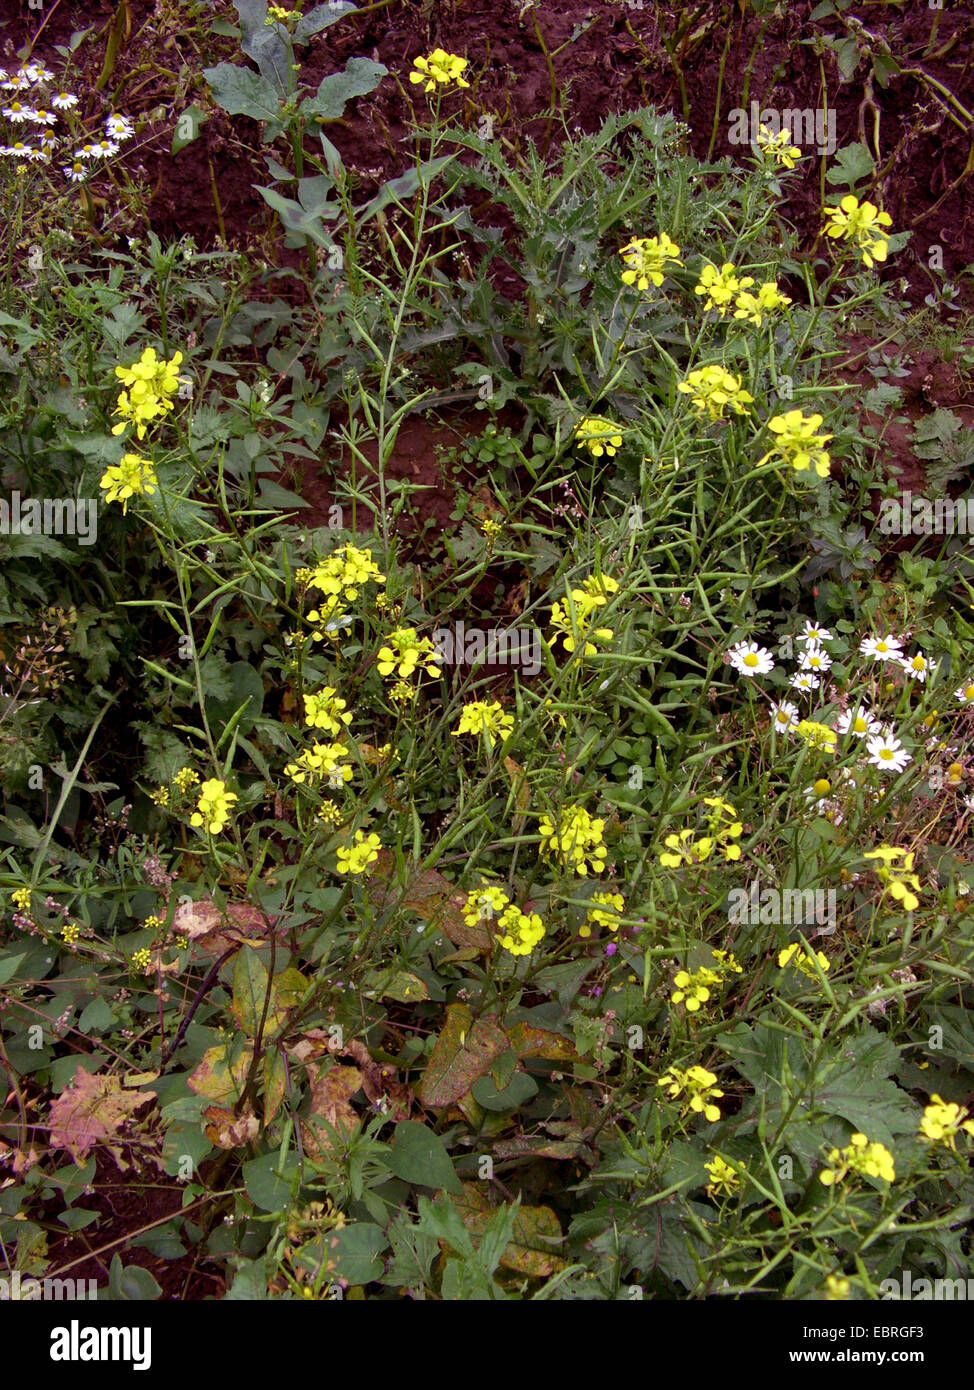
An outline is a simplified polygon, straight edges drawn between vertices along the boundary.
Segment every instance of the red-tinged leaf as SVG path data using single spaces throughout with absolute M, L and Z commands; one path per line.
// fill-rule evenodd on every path
M 519 1058 L 536 1057 L 554 1061 L 572 1062 L 578 1058 L 573 1042 L 569 1039 L 557 1033 L 535 1027 L 525 1022 L 519 1022 L 509 1030 L 508 1035 L 511 1047 Z
M 120 1170 L 124 1171 L 130 1166 L 124 1156 L 123 1146 L 119 1141 L 120 1132 L 134 1112 L 156 1098 L 139 1091 L 123 1089 L 121 1079 L 113 1074 L 88 1072 L 79 1064 L 73 1081 L 52 1104 L 50 1112 L 50 1140 L 52 1147 L 66 1149 L 78 1165 L 82 1165 L 93 1147 L 104 1145 L 111 1152 Z
M 349 1102 L 352 1095 L 362 1088 L 362 1074 L 358 1067 L 343 1065 L 331 1065 L 317 1074 L 311 1089 L 311 1113 L 306 1121 L 302 1121 L 301 1130 L 306 1152 L 314 1159 L 320 1159 L 324 1151 L 333 1149 L 354 1132 L 359 1123 L 359 1116 Z M 316 1118 L 323 1120 L 325 1125 L 315 1125 Z
M 271 1047 L 265 1052 L 263 1060 L 264 1090 L 264 1123 L 268 1124 L 278 1112 L 283 1101 L 287 1085 L 287 1074 L 283 1053 L 276 1047 Z
M 495 1014 L 474 1020 L 470 1009 L 461 1003 L 447 1006 L 445 1023 L 432 1052 L 417 1095 L 424 1106 L 436 1108 L 454 1103 L 466 1095 L 475 1081 L 489 1071 L 495 1059 L 511 1047 L 508 1038 L 498 1025 Z
M 221 1148 L 228 1150 L 250 1142 L 257 1137 L 260 1127 L 257 1117 L 248 1109 L 238 1116 L 233 1110 L 217 1105 L 212 1105 L 203 1110 L 203 1115 L 209 1122 L 204 1126 L 206 1135 L 212 1143 Z
M 491 1150 L 494 1157 L 499 1160 L 529 1156 L 546 1158 L 556 1160 L 570 1160 L 575 1159 L 590 1163 L 593 1157 L 592 1152 L 587 1147 L 576 1142 L 555 1140 L 547 1141 L 525 1136 L 517 1136 L 508 1140 L 501 1140 L 494 1143 Z

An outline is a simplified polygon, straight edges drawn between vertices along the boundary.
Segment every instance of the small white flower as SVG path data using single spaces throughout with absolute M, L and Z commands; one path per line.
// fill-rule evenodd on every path
M 885 637 L 867 637 L 862 640 L 859 650 L 862 655 L 869 656 L 878 661 L 899 661 L 902 657 L 902 640 L 888 633 Z
M 105 129 L 109 138 L 118 142 L 132 138 L 135 129 L 127 118 L 117 115 L 111 115 L 105 118 Z
M 782 701 L 771 705 L 772 725 L 776 732 L 787 732 L 794 728 L 799 721 L 800 713 L 797 706 L 787 701 Z
M 28 107 L 17 101 L 13 101 L 9 106 L 2 107 L 2 113 L 4 117 L 13 123 L 21 123 L 32 119 L 34 113 L 32 108 Z
M 40 108 L 35 109 L 28 109 L 25 113 L 25 119 L 34 124 L 48 126 L 54 125 L 57 119 L 56 114 L 52 111 Z
M 79 160 L 83 161 L 95 158 L 98 152 L 94 144 L 86 142 L 80 149 L 75 150 L 73 156 L 74 160 Z
M 804 692 L 810 692 L 819 688 L 820 682 L 819 677 L 810 672 L 798 671 L 790 679 L 789 684 L 794 688 Z
M 104 138 L 95 143 L 94 148 L 97 155 L 108 157 L 112 156 L 118 152 L 119 148 L 118 144 L 106 138 Z
M 912 760 L 912 756 L 905 750 L 899 740 L 890 734 L 886 734 L 870 738 L 867 743 L 868 762 L 884 773 L 901 773 Z
M 28 74 L 28 70 L 22 67 L 10 74 L 9 78 L 3 82 L 3 89 L 11 91 L 20 91 L 24 90 L 32 84 L 32 79 Z
M 87 173 L 82 162 L 78 161 L 69 166 L 63 166 L 63 172 L 68 180 L 75 183 L 82 182 L 87 177 Z
M 753 642 L 740 642 L 727 653 L 731 665 L 742 675 L 750 677 L 771 672 L 774 668 L 774 661 L 771 652 Z
M 794 639 L 800 643 L 817 645 L 824 642 L 834 640 L 830 631 L 817 625 L 806 619 L 803 632 Z
M 922 652 L 917 652 L 913 657 L 901 659 L 899 663 L 904 671 L 912 678 L 917 679 L 922 683 L 926 681 L 928 674 L 932 674 L 936 670 L 937 664 L 925 657 Z
M 800 669 L 805 671 L 824 672 L 830 669 L 833 660 L 826 651 L 816 646 L 809 645 L 801 655 L 799 662 Z
M 974 703 L 974 679 L 971 682 L 961 686 L 954 693 L 954 698 L 958 700 L 962 705 L 969 705 Z
M 21 141 L 15 141 L 12 145 L 3 147 L 0 151 L 1 156 L 32 161 L 44 157 L 40 150 Z
M 854 710 L 847 710 L 838 717 L 835 727 L 840 734 L 851 733 L 857 737 L 863 737 L 877 733 L 880 728 L 879 721 L 874 718 L 865 707 L 861 705 Z
M 26 65 L 23 69 L 28 79 L 32 83 L 48 83 L 52 81 L 54 76 L 53 72 L 45 67 L 42 63 L 31 63 Z
M 68 110 L 77 105 L 78 99 L 76 95 L 68 92 L 59 92 L 51 99 L 51 105 L 57 110 Z

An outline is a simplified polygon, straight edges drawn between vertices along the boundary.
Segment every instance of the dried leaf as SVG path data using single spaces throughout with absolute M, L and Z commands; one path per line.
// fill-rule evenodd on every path
M 489 1071 L 495 1059 L 510 1048 L 508 1037 L 499 1027 L 493 1014 L 474 1020 L 470 1009 L 461 1003 L 447 1006 L 446 1020 L 429 1059 L 418 1094 L 422 1105 L 434 1108 L 451 1104 L 464 1097 L 477 1079 Z
M 362 1087 L 362 1074 L 357 1066 L 331 1065 L 318 1073 L 311 1090 L 311 1112 L 307 1120 L 301 1122 L 301 1131 L 306 1151 L 312 1159 L 320 1159 L 325 1151 L 335 1148 L 340 1139 L 352 1135 L 359 1123 L 359 1116 L 349 1102 L 352 1095 Z M 324 1120 L 337 1134 L 337 1139 L 328 1133 L 327 1129 L 314 1123 L 316 1117 Z
M 135 1090 L 124 1090 L 119 1076 L 107 1073 L 90 1073 L 79 1063 L 73 1083 L 52 1103 L 50 1114 L 50 1138 L 52 1147 L 67 1149 L 75 1163 L 81 1165 L 95 1145 L 104 1145 L 112 1154 L 119 1169 L 125 1172 L 130 1165 L 125 1161 L 123 1144 L 118 1141 L 120 1132 L 136 1110 L 155 1100 L 154 1096 Z
M 231 1149 L 250 1142 L 258 1135 L 260 1128 L 259 1122 L 253 1112 L 247 1110 L 238 1117 L 232 1110 L 213 1104 L 204 1110 L 203 1114 L 210 1122 L 205 1127 L 206 1136 L 216 1145 L 223 1149 Z

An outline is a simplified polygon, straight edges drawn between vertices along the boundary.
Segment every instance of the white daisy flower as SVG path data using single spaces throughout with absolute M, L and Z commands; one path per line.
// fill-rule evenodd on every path
M 134 128 L 127 118 L 117 115 L 111 115 L 105 118 L 106 133 L 112 140 L 119 141 L 130 139 L 134 133 Z
M 890 734 L 886 734 L 870 738 L 867 743 L 868 762 L 884 773 L 901 773 L 912 760 L 912 756 L 905 750 L 899 740 Z
M 730 663 L 741 674 L 748 677 L 770 673 L 774 668 L 774 661 L 771 652 L 753 642 L 740 642 L 727 653 Z
M 54 77 L 54 73 L 43 65 L 43 63 L 34 63 L 27 65 L 25 70 L 27 73 L 31 82 L 40 83 L 50 83 Z
M 795 640 L 804 644 L 818 644 L 833 640 L 831 632 L 806 619 L 803 631 Z
M 49 111 L 42 108 L 29 110 L 26 114 L 26 119 L 33 124 L 48 126 L 54 125 L 57 119 L 56 115 L 53 111 Z
M 20 91 L 24 90 L 30 86 L 32 81 L 24 67 L 11 73 L 8 79 L 4 81 L 2 85 L 5 90 L 16 91 Z
M 820 684 L 819 677 L 811 672 L 799 671 L 794 674 L 790 679 L 789 684 L 794 688 L 804 692 L 810 692 L 819 688 Z
M 800 669 L 804 671 L 824 672 L 830 669 L 832 663 L 832 659 L 829 654 L 819 647 L 809 645 L 801 655 L 799 662 Z
M 874 718 L 864 706 L 860 705 L 855 711 L 849 710 L 843 712 L 838 718 L 835 726 L 837 731 L 841 734 L 851 733 L 857 737 L 862 737 L 875 734 L 879 731 L 880 727 L 879 721 Z
M 94 144 L 94 149 L 97 154 L 106 157 L 112 156 L 118 152 L 119 148 L 118 144 L 106 138 L 104 138 Z
M 862 640 L 859 649 L 860 653 L 879 661 L 899 661 L 902 657 L 902 640 L 888 633 L 885 637 L 867 637 Z
M 77 183 L 83 181 L 87 176 L 87 172 L 82 162 L 78 161 L 69 166 L 63 166 L 63 172 L 65 176 L 69 181 Z
M 12 145 L 3 147 L 0 151 L 1 156 L 22 159 L 32 161 L 43 157 L 40 150 L 21 141 L 15 141 Z
M 787 732 L 794 728 L 800 720 L 799 708 L 789 701 L 782 701 L 771 705 L 772 726 L 776 732 Z
M 59 92 L 51 99 L 51 106 L 58 110 L 68 110 L 77 105 L 78 99 L 76 95 L 68 92 Z
M 954 698 L 958 700 L 962 705 L 968 705 L 974 703 L 974 679 L 971 682 L 961 686 L 954 693 Z
M 17 101 L 14 101 L 9 105 L 2 108 L 2 113 L 4 117 L 13 123 L 21 123 L 33 119 L 34 112 L 32 108 Z
M 937 664 L 925 657 L 922 652 L 917 652 L 913 657 L 901 659 L 899 663 L 904 671 L 912 678 L 925 682 L 928 675 L 936 670 Z
M 73 156 L 74 160 L 79 161 L 88 160 L 96 157 L 98 152 L 95 145 L 86 142 L 80 149 L 75 150 Z

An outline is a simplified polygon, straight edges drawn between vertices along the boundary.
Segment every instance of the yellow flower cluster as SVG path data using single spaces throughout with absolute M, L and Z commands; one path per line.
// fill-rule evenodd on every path
M 783 969 L 791 965 L 810 979 L 819 980 L 810 956 L 797 944 L 792 944 L 779 952 L 778 959 L 778 966 Z M 823 972 L 828 972 L 830 968 L 830 962 L 823 952 L 819 951 L 814 954 L 817 961 Z
M 865 1134 L 853 1133 L 850 1140 L 850 1145 L 843 1149 L 833 1148 L 826 1159 L 830 1166 L 821 1170 L 819 1177 L 823 1185 L 832 1186 L 844 1179 L 849 1172 L 859 1173 L 891 1183 L 895 1180 L 894 1156 L 881 1143 L 869 1141 Z
M 715 849 L 719 849 L 727 862 L 738 861 L 741 856 L 741 847 L 735 841 L 739 839 L 743 831 L 743 826 L 734 807 L 722 798 L 702 798 L 704 804 L 712 808 L 707 817 L 707 834 L 695 840 L 693 829 L 688 827 L 664 837 L 665 849 L 659 853 L 659 861 L 663 866 L 674 868 L 702 863 L 709 859 Z
M 378 835 L 374 833 L 366 834 L 360 830 L 355 832 L 354 840 L 351 845 L 340 846 L 337 851 L 336 873 L 362 874 L 378 857 L 381 843 Z
M 705 1189 L 707 1195 L 713 1198 L 720 1196 L 729 1196 L 743 1186 L 743 1180 L 739 1173 L 718 1154 L 712 1161 L 703 1164 L 711 1180 Z
M 121 501 L 123 506 L 123 514 L 127 514 L 128 501 L 135 495 L 153 495 L 158 485 L 158 479 L 152 462 L 134 453 L 125 453 L 119 463 L 107 467 L 100 481 L 100 487 L 106 491 L 106 503 Z
M 482 877 L 480 887 L 469 892 L 461 911 L 465 922 L 472 927 L 484 921 L 491 921 L 510 905 L 510 898 L 499 886 L 493 885 Z
M 201 785 L 197 811 L 190 816 L 190 824 L 195 827 L 204 827 L 210 835 L 220 834 L 229 821 L 233 806 L 239 798 L 236 794 L 227 791 L 225 781 L 216 778 L 206 780 Z
M 665 232 L 650 238 L 634 238 L 618 252 L 627 268 L 620 273 L 623 283 L 636 286 L 641 291 L 648 290 L 650 282 L 657 287 L 663 283 L 667 261 L 682 266 L 680 259 L 680 247 L 673 242 Z
M 326 777 L 331 787 L 336 790 L 353 778 L 353 768 L 344 760 L 349 757 L 349 750 L 340 743 L 327 744 L 316 742 L 310 747 L 302 750 L 295 761 L 286 765 L 284 771 L 297 785 L 314 783 Z
M 418 638 L 415 628 L 399 628 L 390 633 L 386 643 L 379 649 L 377 664 L 380 674 L 387 677 L 394 674 L 400 682 L 408 682 L 419 668 L 434 677 L 441 675 L 441 669 L 436 660 L 436 650 L 430 638 Z
M 183 354 L 177 350 L 169 361 L 159 359 L 153 347 L 146 347 L 139 361 L 127 367 L 118 364 L 115 369 L 115 376 L 128 388 L 119 394 L 114 414 L 121 417 L 119 423 L 112 427 L 112 434 L 121 434 L 129 424 L 134 424 L 138 440 L 145 438 L 147 424 L 171 411 L 173 407 L 172 399 L 179 387 L 178 368 L 183 359 Z
M 723 983 L 727 975 L 743 973 L 742 968 L 731 953 L 715 949 L 711 952 L 715 962 L 715 968 L 704 966 L 692 973 L 682 969 L 674 977 L 675 989 L 671 996 L 671 1002 L 678 1005 L 682 1003 L 688 1013 L 697 1013 L 710 1000 L 712 988 Z
M 617 451 L 623 444 L 623 436 L 621 427 L 602 417 L 593 416 L 583 418 L 576 426 L 573 437 L 578 445 L 587 449 L 593 457 L 600 458 L 604 455 L 614 457 Z
M 498 701 L 474 701 L 465 704 L 461 712 L 459 723 L 452 733 L 454 737 L 467 733 L 483 737 L 489 750 L 493 750 L 495 739 L 503 743 L 512 735 L 514 728 L 514 717 L 505 712 Z
M 861 203 L 854 195 L 850 194 L 842 198 L 838 206 L 823 208 L 828 220 L 824 230 L 828 237 L 849 242 L 859 255 L 867 268 L 872 268 L 875 262 L 883 263 L 887 259 L 889 238 L 882 228 L 891 226 L 892 220 L 888 213 L 881 211 L 868 200 Z
M 720 1119 L 720 1109 L 713 1101 L 723 1097 L 724 1091 L 716 1087 L 717 1075 L 697 1064 L 685 1070 L 672 1066 L 656 1082 L 657 1086 L 665 1087 L 671 1100 L 683 1097 L 684 1113 L 703 1113 L 706 1119 L 712 1123 Z
M 592 817 L 582 806 L 566 806 L 561 809 L 558 825 L 547 815 L 542 816 L 540 827 L 543 856 L 553 855 L 560 864 L 585 877 L 590 872 L 599 873 L 604 870 L 608 851 L 603 842 L 604 820 Z
M 561 638 L 567 651 L 574 652 L 579 641 L 583 643 L 583 656 L 590 656 L 599 653 L 592 637 L 604 642 L 613 639 L 614 629 L 592 626 L 594 614 L 609 602 L 610 596 L 617 592 L 619 587 L 618 582 L 609 576 L 591 574 L 579 585 L 570 589 L 570 600 L 556 600 L 552 605 L 550 622 L 555 631 L 552 643 Z
M 335 736 L 341 736 L 344 732 L 344 728 L 351 723 L 352 715 L 347 709 L 347 702 L 338 696 L 336 688 L 325 686 L 316 692 L 306 693 L 303 697 L 305 708 L 305 723 L 310 726 L 323 729 Z
M 968 1110 L 955 1103 L 944 1102 L 938 1094 L 931 1094 L 930 1103 L 925 1107 L 919 1128 L 921 1137 L 934 1145 L 941 1145 L 955 1151 L 957 1134 L 962 1131 L 974 1137 L 974 1120 L 967 1119 Z
M 787 169 L 793 169 L 797 161 L 803 157 L 799 148 L 790 144 L 791 134 L 787 128 L 783 128 L 776 134 L 765 124 L 760 124 L 756 140 L 759 152 L 772 162 Z
M 363 587 L 370 582 L 380 585 L 385 583 L 386 577 L 374 563 L 371 550 L 348 544 L 336 548 L 330 556 L 313 567 L 299 570 L 295 577 L 309 589 L 317 589 L 325 595 L 324 601 L 307 614 L 307 621 L 315 626 L 312 636 L 317 640 L 332 636 L 348 623 L 343 610 L 347 604 L 357 600 Z
M 819 477 L 828 477 L 830 472 L 830 456 L 824 447 L 833 435 L 816 433 L 823 422 L 823 417 L 816 413 L 807 417 L 797 409 L 775 417 L 768 421 L 768 428 L 776 437 L 773 448 L 759 460 L 759 465 L 777 456 L 790 465 L 797 471 L 806 471 L 812 466 Z
M 741 380 L 720 365 L 712 364 L 691 371 L 677 387 L 679 392 L 691 395 L 691 404 L 698 414 L 706 413 L 712 421 L 725 419 L 724 410 L 728 409 L 739 415 L 749 414 L 749 406 L 755 398 L 742 387 Z
M 597 892 L 592 895 L 585 923 L 579 929 L 579 935 L 583 938 L 590 938 L 593 926 L 602 926 L 613 932 L 618 929 L 619 919 L 625 909 L 625 902 L 622 894 L 609 892 Z
M 865 859 L 883 861 L 876 867 L 876 873 L 887 886 L 885 891 L 908 911 L 912 911 L 919 906 L 919 899 L 916 895 L 921 888 L 919 878 L 913 870 L 915 854 L 902 847 L 882 846 L 863 855 Z M 896 859 L 902 859 L 902 864 L 894 865 Z
M 413 70 L 409 75 L 410 82 L 414 84 L 425 83 L 424 91 L 428 93 L 440 86 L 447 86 L 454 83 L 460 88 L 469 88 L 470 84 L 462 76 L 468 65 L 468 60 L 448 52 L 440 48 L 435 48 L 429 55 L 413 59 Z
M 497 925 L 504 930 L 497 936 L 500 946 L 514 956 L 527 956 L 545 935 L 545 928 L 541 918 L 537 913 L 524 914 L 516 905 L 511 904 L 501 914 Z

